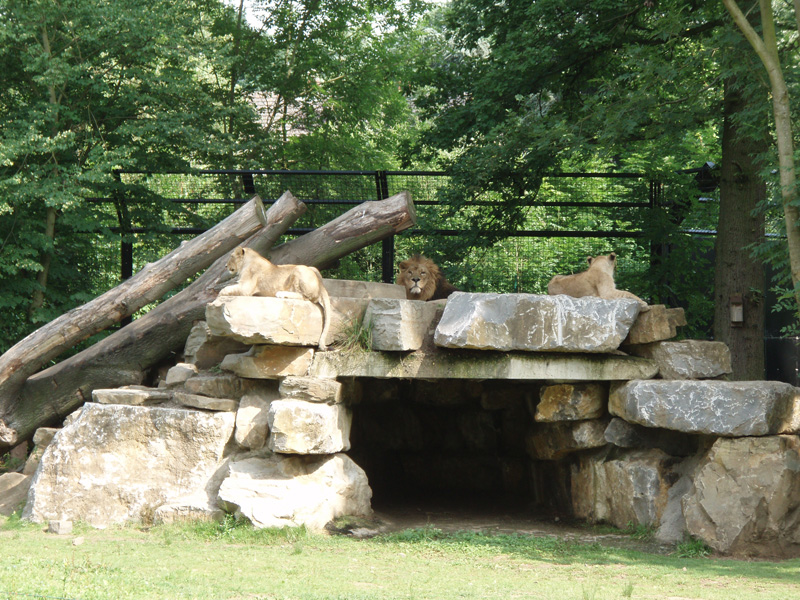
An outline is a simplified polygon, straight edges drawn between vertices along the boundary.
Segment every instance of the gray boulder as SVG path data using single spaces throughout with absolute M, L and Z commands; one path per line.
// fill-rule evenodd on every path
M 771 435 L 798 431 L 798 389 L 786 383 L 771 381 L 761 381 L 729 382 L 725 381 L 639 380 L 616 386 L 612 385 L 609 402 L 609 409 L 612 414 L 628 421 L 650 427 L 657 427 L 690 433 L 736 437 Z
M 636 300 L 606 300 L 594 297 L 574 298 L 562 295 L 550 296 L 527 294 L 481 294 L 456 292 L 449 298 L 434 337 L 435 344 L 443 347 L 488 350 L 511 351 L 515 350 L 602 353 L 616 350 L 626 337 L 631 326 L 639 313 L 640 305 Z
M 660 377 L 664 379 L 707 379 L 714 378 L 731 373 L 731 357 L 729 347 L 722 342 L 697 340 L 684 340 L 680 341 L 665 341 L 627 347 L 626 350 L 632 354 L 653 360 L 658 365 Z
M 331 405 L 290 399 L 274 400 L 270 405 L 267 414 L 270 433 L 268 443 L 269 449 L 275 452 L 287 454 L 332 454 L 349 450 L 352 413 L 342 404 Z
M 758 438 L 718 439 L 695 472 L 693 489 L 683 497 L 682 504 L 688 533 L 700 539 L 720 553 L 761 556 L 800 556 L 800 439 L 795 435 Z
M 219 488 L 219 503 L 227 511 L 247 519 L 260 528 L 304 525 L 313 530 L 322 530 L 326 524 L 338 517 L 346 515 L 370 516 L 372 493 L 363 470 L 344 454 L 329 456 L 285 456 L 275 455 L 263 458 L 252 457 L 230 462 L 227 477 Z

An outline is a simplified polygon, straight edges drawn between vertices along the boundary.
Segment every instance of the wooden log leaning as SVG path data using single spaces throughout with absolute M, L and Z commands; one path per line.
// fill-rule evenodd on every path
M 7 397 L 0 405 L 0 446 L 11 445 L 33 433 L 36 427 L 58 421 L 91 397 L 91 390 L 100 387 L 112 387 L 142 383 L 147 369 L 165 359 L 184 342 L 192 325 L 192 321 L 202 317 L 202 310 L 193 310 L 216 298 L 215 284 L 223 275 L 231 246 L 222 254 L 216 253 L 216 259 L 200 277 L 176 295 L 168 299 L 139 319 L 83 351 L 29 378 L 24 383 L 18 395 L 9 402 Z M 255 234 L 250 230 L 244 241 L 266 251 L 305 211 L 307 206 L 287 192 L 260 216 L 259 227 Z M 241 235 L 230 232 L 235 247 L 243 242 Z
M 205 306 L 216 298 L 219 291 L 227 282 L 225 268 L 226 256 L 216 262 L 195 282 L 136 321 L 84 351 L 28 379 L 13 410 L 0 415 L 0 446 L 9 445 L 31 436 L 37 427 L 49 424 L 56 424 L 90 398 L 93 389 L 142 383 L 148 370 L 180 353 L 193 323 L 204 318 Z M 409 193 L 403 193 L 386 200 L 361 204 L 333 221 L 308 234 L 276 247 L 268 256 L 278 264 L 304 264 L 322 266 L 350 253 L 413 226 L 417 220 Z M 278 236 L 270 238 L 265 231 L 256 234 L 244 244 L 265 255 Z M 286 218 L 286 229 L 299 215 Z M 267 212 L 270 217 L 277 204 Z
M 94 334 L 104 330 L 158 299 L 236 247 L 264 225 L 266 216 L 262 201 L 255 195 L 250 201 L 212 228 L 180 246 L 156 262 L 147 265 L 132 277 L 89 302 L 67 312 L 33 332 L 0 356 L 0 415 L 8 407 L 27 378 L 65 351 Z

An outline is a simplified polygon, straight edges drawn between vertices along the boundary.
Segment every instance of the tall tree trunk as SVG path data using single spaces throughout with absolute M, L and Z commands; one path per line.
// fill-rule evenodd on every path
M 782 202 L 786 227 L 787 243 L 791 275 L 797 311 L 800 316 L 800 210 L 796 205 L 797 194 L 791 116 L 788 88 L 785 81 L 779 59 L 771 0 L 759 0 L 761 23 L 763 39 L 758 34 L 735 0 L 722 0 L 733 19 L 762 62 L 768 74 L 771 89 L 776 140 L 777 144 Z
M 736 123 L 736 116 L 748 107 L 746 100 L 736 88 L 735 81 L 729 80 L 725 82 L 724 101 L 724 118 L 722 136 L 722 159 L 720 189 L 720 212 L 715 249 L 715 299 L 714 332 L 715 338 L 726 343 L 731 349 L 733 380 L 756 380 L 764 378 L 764 317 L 763 294 L 765 287 L 764 263 L 752 257 L 748 246 L 762 242 L 764 235 L 764 220 L 762 212 L 754 212 L 766 195 L 766 184 L 759 174 L 759 168 L 752 158 L 767 149 L 766 130 L 760 140 L 745 136 Z M 732 322 L 731 305 L 742 302 L 742 322 Z

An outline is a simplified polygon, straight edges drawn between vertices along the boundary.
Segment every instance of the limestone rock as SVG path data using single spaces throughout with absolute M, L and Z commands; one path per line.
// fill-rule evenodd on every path
M 527 294 L 490 294 L 454 293 L 448 300 L 434 337 L 435 344 L 443 347 L 507 351 L 519 350 L 528 351 L 584 352 L 601 353 L 616 350 L 626 336 L 641 308 L 636 300 L 606 300 L 594 297 L 574 298 L 562 295 L 550 296 Z
M 241 296 L 221 296 L 206 306 L 206 321 L 211 335 L 229 337 L 246 344 L 267 344 L 301 346 L 317 346 L 323 325 L 322 311 L 319 306 L 307 300 L 267 297 Z
M 323 284 L 332 299 L 336 297 L 359 298 L 367 299 L 376 298 L 391 298 L 406 299 L 405 288 L 401 285 L 376 282 L 369 282 L 354 280 L 323 279 Z
M 350 432 L 352 415 L 343 404 L 328 405 L 297 400 L 282 399 L 271 402 L 268 412 L 268 420 L 270 435 L 268 443 L 269 449 L 275 452 L 287 454 L 333 454 L 350 449 Z
M 169 401 L 172 395 L 169 391 L 141 386 L 126 386 L 121 388 L 109 389 L 96 389 L 92 391 L 92 398 L 93 402 L 104 404 L 119 404 L 140 406 L 145 405 L 154 405 Z
M 237 410 L 239 404 L 238 400 L 232 399 L 218 398 L 176 391 L 173 396 L 173 399 L 182 406 L 204 410 L 213 411 L 227 411 L 232 412 Z
M 73 522 L 68 520 L 52 520 L 48 522 L 48 527 L 47 532 L 58 535 L 68 535 L 72 533 L 73 529 Z
M 343 515 L 371 516 L 370 502 L 372 493 L 363 470 L 345 455 L 337 454 L 332 456 L 284 456 L 276 455 L 265 458 L 247 458 L 230 463 L 228 475 L 219 490 L 220 505 L 226 510 L 251 521 L 258 528 L 304 525 L 313 530 L 321 530 L 330 521 Z
M 162 505 L 205 488 L 221 461 L 223 451 L 233 432 L 234 415 L 230 413 L 209 413 L 174 409 L 86 403 L 72 422 L 61 430 L 45 452 L 33 480 L 23 517 L 39 523 L 55 519 L 81 520 L 98 527 L 140 519 Z
M 229 373 L 201 373 L 186 380 L 183 387 L 188 393 L 219 398 L 226 398 L 239 399 L 248 391 L 254 388 L 253 383 L 246 381 L 241 378 Z
M 603 453 L 580 456 L 577 462 L 573 463 L 571 480 L 573 504 L 573 511 L 576 517 L 594 522 L 604 521 L 624 529 L 630 524 L 649 526 L 656 526 L 660 523 L 666 506 L 672 479 L 672 466 L 675 460 L 658 450 L 652 449 L 626 452 L 620 456 Z
M 191 377 L 198 373 L 198 369 L 195 365 L 187 363 L 178 363 L 167 371 L 166 382 L 167 387 L 174 387 L 182 384 Z
M 659 366 L 659 376 L 664 379 L 709 379 L 732 373 L 730 349 L 723 342 L 694 340 L 684 340 L 682 341 L 664 341 L 627 347 L 626 349 L 632 354 L 653 360 Z
M 446 302 L 425 302 L 403 299 L 372 299 L 364 317 L 364 324 L 371 330 L 371 343 L 372 349 L 380 351 L 413 351 L 422 348 L 427 339 L 432 339 L 436 325 L 442 314 Z
M 602 447 L 607 444 L 604 436 L 604 432 L 607 426 L 607 420 L 591 420 L 585 421 L 539 424 L 529 434 L 526 441 L 529 457 L 538 460 L 558 460 L 573 452 Z
M 798 389 L 786 383 L 772 381 L 760 382 L 749 381 L 739 382 L 715 381 L 649 380 L 645 381 L 631 381 L 611 388 L 609 407 L 611 414 L 637 424 L 699 434 L 727 436 L 758 436 L 797 431 Z
M 530 381 L 551 380 L 574 381 L 596 381 L 644 379 L 657 375 L 657 368 L 654 362 L 643 358 L 617 355 L 522 352 L 452 352 L 438 349 L 434 351 L 418 351 L 408 354 L 377 352 L 321 352 L 315 354 L 309 372 L 310 376 L 336 378 L 354 377 L 440 380 L 519 380 Z
M 694 477 L 694 489 L 683 498 L 683 509 L 688 533 L 702 540 L 717 551 L 727 554 L 762 556 L 800 556 L 800 439 L 796 436 L 770 436 L 762 438 L 718 439 L 699 466 Z
M 604 433 L 606 441 L 621 448 L 636 449 L 642 449 L 657 448 L 672 456 L 688 456 L 695 453 L 698 449 L 699 445 L 698 437 L 690 434 L 664 429 L 655 429 L 631 423 L 617 417 L 613 417 Z
M 608 389 L 606 384 L 594 383 L 565 383 L 543 386 L 540 391 L 540 399 L 534 417 L 537 422 L 575 421 L 596 419 L 605 415 L 608 398 Z
M 259 379 L 275 379 L 287 376 L 301 376 L 307 374 L 315 353 L 312 348 L 281 346 L 254 346 L 247 353 L 226 356 L 221 365 L 222 369 L 231 371 L 241 377 Z
M 184 361 L 195 365 L 200 369 L 208 369 L 220 364 L 226 355 L 231 354 L 245 353 L 250 346 L 233 339 L 221 336 L 215 336 L 211 334 L 205 321 L 199 321 L 192 328 L 186 342 L 184 352 Z
M 648 311 L 640 313 L 630 330 L 625 344 L 644 344 L 674 338 L 677 334 L 677 327 L 687 325 L 683 308 L 668 308 L 663 305 L 652 305 Z
M 23 474 L 28 475 L 33 475 L 38 467 L 42 455 L 47 447 L 52 441 L 55 435 L 60 429 L 58 428 L 51 428 L 41 427 L 36 430 L 33 437 L 34 448 L 27 459 L 23 470 Z
M 235 441 L 243 447 L 254 450 L 262 448 L 266 443 L 269 431 L 268 412 L 270 404 L 280 397 L 277 384 L 277 382 L 272 389 L 263 389 L 256 392 L 249 393 L 241 398 L 236 416 Z
M 338 404 L 342 402 L 342 384 L 334 379 L 326 378 L 304 377 L 287 377 L 281 380 L 279 388 L 280 395 L 284 398 L 331 404 Z
M 32 476 L 21 473 L 11 472 L 9 473 L 0 474 L 0 515 L 7 516 L 11 515 L 25 503 L 31 483 Z

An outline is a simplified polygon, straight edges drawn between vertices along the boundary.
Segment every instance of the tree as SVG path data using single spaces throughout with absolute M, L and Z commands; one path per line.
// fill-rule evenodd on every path
M 780 185 L 783 211 L 784 215 L 791 275 L 795 299 L 800 312 L 800 227 L 800 209 L 798 205 L 790 99 L 789 92 L 781 65 L 772 2 L 768 0 L 759 0 L 760 16 L 762 35 L 758 34 L 735 0 L 723 0 L 724 5 L 760 60 L 767 71 L 772 99 L 775 137 L 777 145 Z M 800 34 L 800 2 L 794 1 L 796 27 Z
M 396 164 L 395 147 L 407 134 L 414 117 L 401 89 L 407 67 L 414 21 L 425 3 L 418 0 L 401 3 L 390 0 L 367 2 L 342 2 L 307 0 L 259 0 L 252 3 L 253 11 L 249 23 L 260 22 L 258 29 L 246 24 L 231 33 L 237 43 L 230 67 L 231 98 L 247 99 L 258 107 L 256 121 L 231 121 L 230 130 L 244 134 L 249 142 L 232 158 L 237 165 L 262 168 L 392 168 Z
M 212 148 L 229 143 L 220 136 L 221 101 L 204 79 L 208 60 L 225 55 L 223 41 L 206 37 L 208 3 L 183 0 L 168 4 L 154 0 L 85 1 L 67 0 L 62 2 L 0 0 L 0 66 L 4 79 L 0 91 L 0 112 L 5 120 L 0 130 L 0 273 L 3 291 L 0 303 L 3 325 L 2 348 L 21 337 L 37 323 L 46 321 L 113 284 L 112 270 L 98 261 L 98 243 L 86 232 L 108 232 L 117 221 L 112 210 L 86 200 L 93 196 L 111 196 L 113 168 L 162 169 L 186 168 Z M 146 216 L 150 223 L 158 223 L 160 212 L 152 210 Z

